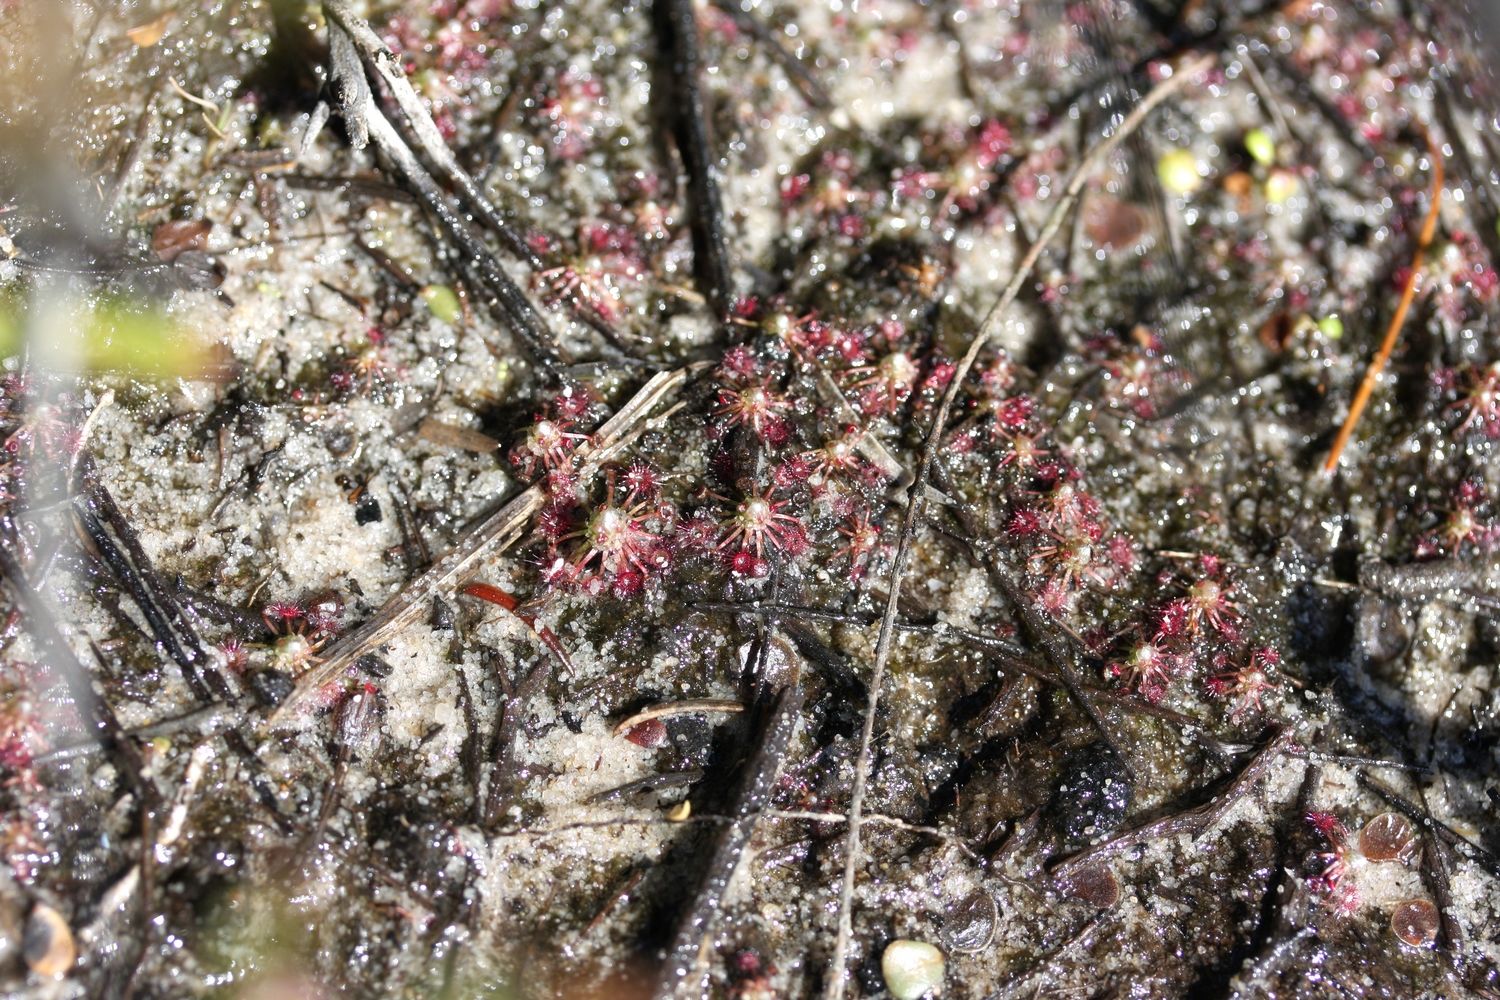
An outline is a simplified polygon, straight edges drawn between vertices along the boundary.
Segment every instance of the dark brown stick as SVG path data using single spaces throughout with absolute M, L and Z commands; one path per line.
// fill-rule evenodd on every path
M 732 270 L 726 235 L 726 219 L 718 177 L 718 166 L 710 135 L 707 104 L 702 87 L 702 70 L 697 19 L 693 0 L 655 0 L 654 15 L 673 93 L 669 103 L 672 128 L 687 178 L 696 269 L 705 294 L 721 321 L 728 318 L 734 299 Z
M 138 537 L 93 469 L 92 457 L 85 454 L 78 461 L 80 493 L 75 499 L 74 510 L 113 576 L 131 595 L 150 625 L 155 641 L 180 668 L 196 700 L 202 705 L 220 701 L 234 707 L 239 702 L 238 693 L 210 662 L 194 626 L 139 543 Z M 230 727 L 223 734 L 226 746 L 244 763 L 254 790 L 283 833 L 291 833 L 292 823 L 280 812 L 277 793 L 266 776 L 251 745 L 239 728 Z M 100 522 L 101 516 L 120 542 L 119 546 Z
M 739 27 L 763 46 L 773 61 L 782 67 L 791 81 L 813 107 L 824 111 L 832 106 L 832 99 L 807 65 L 784 45 L 774 31 L 753 13 L 742 8 L 736 0 L 712 0 L 714 6 L 723 12 Z
M 330 17 L 329 36 L 332 78 L 351 143 L 358 149 L 371 140 L 394 168 L 398 177 L 411 189 L 458 251 L 458 263 L 470 270 L 489 294 L 488 303 L 537 361 L 552 372 L 562 364 L 550 331 L 518 285 L 511 279 L 485 245 L 475 228 L 450 204 L 437 183 L 377 105 L 363 71 L 361 51 L 350 24 L 364 24 L 352 17 L 339 0 L 327 0 L 324 6 Z
M 792 682 L 772 697 L 756 751 L 747 762 L 725 825 L 717 833 L 714 848 L 689 907 L 681 916 L 653 995 L 658 1000 L 670 1000 L 680 995 L 698 995 L 689 982 L 705 936 L 711 934 L 731 879 L 754 832 L 761 812 L 766 808 L 799 719 L 805 695 L 799 682 Z

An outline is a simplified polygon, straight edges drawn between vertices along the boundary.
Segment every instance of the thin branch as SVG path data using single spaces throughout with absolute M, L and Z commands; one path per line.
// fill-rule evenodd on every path
M 706 773 L 700 768 L 689 768 L 685 770 L 662 772 L 606 789 L 590 795 L 584 800 L 585 804 L 597 804 L 630 797 L 645 792 L 655 791 L 692 785 L 700 782 Z
M 562 364 L 550 331 L 520 287 L 507 274 L 487 248 L 474 227 L 450 204 L 439 186 L 376 103 L 361 66 L 360 47 L 339 23 L 335 12 L 342 6 L 339 0 L 329 0 L 325 5 L 331 15 L 329 35 L 331 69 L 341 110 L 352 145 L 359 149 L 368 141 L 373 141 L 460 251 L 459 259 L 474 273 L 489 294 L 491 304 L 535 358 L 550 370 Z M 420 135 L 421 125 L 409 122 Z
M 891 816 L 872 813 L 863 815 L 862 822 L 887 826 L 904 831 L 929 836 L 952 845 L 972 861 L 979 863 L 982 859 L 970 844 L 962 837 L 937 827 L 913 823 Z M 847 824 L 848 818 L 845 814 L 813 811 L 767 810 L 764 815 L 767 819 L 790 820 L 803 820 L 821 823 Z
M 903 618 L 895 623 L 897 630 L 978 647 L 994 654 L 1001 670 L 1013 670 L 1052 686 L 1066 689 L 1062 676 L 1034 660 L 1010 640 L 986 635 L 946 623 L 932 624 L 917 623 Z M 1228 742 L 1214 733 L 1210 723 L 1159 704 L 1153 704 L 1126 690 L 1082 684 L 1080 690 L 1089 701 L 1104 703 L 1130 713 L 1160 719 L 1194 734 L 1193 738 L 1223 759 L 1238 755 L 1252 749 L 1249 745 Z M 691 607 L 701 610 L 718 610 L 781 621 L 790 636 L 797 634 L 788 623 L 800 620 L 819 621 L 865 627 L 878 623 L 879 617 L 791 605 L 724 602 L 695 602 Z M 1429 774 L 1432 768 L 1393 760 L 1322 750 L 1314 746 L 1289 746 L 1285 753 L 1291 757 L 1352 767 L 1375 767 Z
M 497 235 L 506 250 L 536 272 L 546 271 L 552 266 L 528 241 L 513 212 L 497 207 L 475 179 L 459 165 L 424 105 L 404 73 L 403 64 L 365 20 L 353 14 L 345 0 L 326 0 L 324 7 L 331 24 L 330 45 L 336 68 L 343 67 L 357 73 L 359 61 L 383 84 L 400 111 L 400 120 L 418 149 L 435 165 L 437 174 L 457 189 L 459 205 L 472 211 L 488 229 Z M 623 352 L 626 348 L 618 332 L 598 309 L 575 293 L 564 295 L 572 315 L 592 328 Z M 356 63 L 349 62 L 349 53 L 332 41 L 334 35 L 347 35 Z M 369 87 L 362 81 L 347 94 L 358 100 Z M 488 250 L 482 258 L 469 257 L 488 268 Z M 341 105 L 347 110 L 351 103 L 341 91 Z M 363 144 L 358 135 L 350 135 L 357 149 Z M 444 201 L 444 215 L 454 214 Z M 367 135 L 369 130 L 360 125 L 360 131 Z
M 965 528 L 965 536 L 955 539 L 968 550 L 975 562 L 983 566 L 1001 590 L 1020 618 L 1028 634 L 1039 645 L 1056 672 L 1056 680 L 1067 692 L 1120 760 L 1133 772 L 1134 768 L 1127 753 L 1085 688 L 1078 669 L 1078 659 L 1072 638 L 1064 629 L 1041 613 L 1014 575 L 996 557 L 995 546 L 977 543 L 983 536 L 973 518 L 967 515 L 962 505 L 950 508 Z M 954 491 L 944 468 L 937 464 L 932 470 L 947 490 Z
M 1054 963 L 1067 951 L 1088 938 L 1110 914 L 1110 910 L 1101 910 L 1084 922 L 1077 932 L 1071 935 L 1052 951 L 1034 962 L 1031 967 L 1002 985 L 995 991 L 987 995 L 986 1000 L 1001 1000 L 1012 997 L 1040 997 L 1041 985 L 1039 981 L 1043 975 L 1050 971 Z
M 472 269 L 509 325 L 535 357 L 545 365 L 553 367 L 561 363 L 550 331 L 523 291 L 493 258 L 472 226 L 457 213 L 443 197 L 439 188 L 389 122 L 371 103 L 367 105 L 368 124 L 377 145 L 394 164 L 442 229 L 457 246 L 461 255 L 459 259 Z
M 1463 951 L 1464 933 L 1455 911 L 1449 875 L 1446 848 L 1440 841 L 1433 828 L 1429 827 L 1424 833 L 1424 848 L 1421 865 L 1421 873 L 1436 902 L 1440 918 L 1441 934 L 1440 942 L 1442 950 L 1446 951 L 1450 962 L 1455 972 L 1462 974 L 1464 959 Z
M 831 97 L 804 61 L 786 47 L 774 31 L 752 12 L 740 6 L 738 0 L 711 0 L 714 6 L 728 16 L 734 24 L 764 46 L 771 59 L 783 68 L 790 80 L 813 107 L 825 111 L 831 108 L 833 103 Z
M 999 330 L 1008 309 L 1020 293 L 1048 244 L 1053 240 L 1095 168 L 1164 101 L 1216 60 L 1212 54 L 1195 58 L 1149 92 L 1113 134 L 1092 148 L 1073 174 L 1037 238 L 974 337 L 944 395 L 927 436 L 916 477 L 908 493 L 908 505 L 888 585 L 888 599 L 879 634 L 851 796 L 842 883 L 840 891 L 837 937 L 825 985 L 825 998 L 841 1000 L 847 976 L 847 958 L 852 932 L 852 907 L 855 877 L 860 858 L 860 825 L 870 766 L 870 753 L 881 687 L 891 651 L 903 577 L 910 554 L 911 542 L 924 505 L 926 484 L 955 399 L 980 353 Z
M 168 717 L 156 722 L 120 731 L 120 735 L 143 741 L 189 732 L 201 738 L 216 735 L 226 729 L 242 724 L 244 720 L 244 712 L 237 708 L 223 703 L 211 703 Z M 34 757 L 34 763 L 43 764 L 62 761 L 90 754 L 103 749 L 95 741 L 84 741 L 55 747 Z
M 111 707 L 93 691 L 90 674 L 56 625 L 58 618 L 41 594 L 34 589 L 9 549 L 0 545 L 0 579 L 25 618 L 25 627 L 41 649 L 49 654 L 49 663 L 62 678 L 78 713 L 86 721 L 85 732 L 89 738 L 112 753 L 136 788 L 149 798 L 148 806 L 153 805 L 157 795 L 154 783 L 145 775 L 144 761 L 137 746 L 125 737 Z
M 74 511 L 114 578 L 127 590 L 148 621 L 156 643 L 178 664 L 197 702 L 206 705 L 218 700 L 236 707 L 240 695 L 207 654 L 195 626 L 145 552 L 136 533 L 97 474 L 91 454 L 79 457 L 77 467 L 80 492 L 74 502 Z M 243 762 L 254 790 L 283 833 L 291 832 L 291 822 L 279 809 L 277 791 L 266 775 L 255 752 L 235 721 L 222 732 L 225 745 Z
M 522 721 L 531 701 L 551 676 L 553 659 L 545 655 L 529 667 L 517 667 L 515 681 L 508 686 L 500 672 L 507 668 L 499 656 L 494 654 L 484 657 L 492 663 L 497 674 L 496 680 L 504 692 L 503 703 L 498 716 L 489 769 L 488 787 L 482 799 L 475 797 L 481 829 L 491 831 L 497 827 L 509 802 L 516 780 L 518 763 L 516 746 L 522 727 Z
M 689 714 L 736 714 L 745 711 L 746 706 L 739 701 L 722 699 L 688 699 L 675 702 L 663 703 L 650 706 L 636 713 L 616 724 L 612 733 L 618 736 L 647 721 Z

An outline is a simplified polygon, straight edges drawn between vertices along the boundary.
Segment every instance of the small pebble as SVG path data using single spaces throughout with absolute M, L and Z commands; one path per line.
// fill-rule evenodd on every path
M 329 452 L 336 457 L 341 457 L 349 453 L 353 448 L 355 441 L 353 431 L 348 425 L 336 424 L 326 431 L 324 435 L 324 443 Z
M 897 939 L 888 945 L 882 955 L 881 968 L 886 987 L 896 1000 L 919 1000 L 924 997 L 936 996 L 942 985 L 945 972 L 945 960 L 941 951 L 929 943 L 906 939 Z
M 1236 171 L 1223 178 L 1222 186 L 1225 192 L 1237 198 L 1245 198 L 1252 192 L 1254 182 L 1251 175 L 1243 171 Z
M 623 736 L 626 740 L 638 746 L 649 749 L 653 749 L 663 745 L 667 742 L 668 732 L 664 723 L 659 719 L 649 719 L 630 728 Z
M 1284 169 L 1272 170 L 1265 182 L 1264 189 L 1265 197 L 1268 203 L 1275 205 L 1283 204 L 1296 194 L 1300 187 L 1300 180 L 1294 172 Z
M 46 904 L 37 904 L 33 909 L 23 932 L 22 953 L 28 967 L 38 976 L 49 979 L 62 978 L 72 967 L 76 959 L 76 947 L 73 935 L 62 915 Z
M 1148 218 L 1140 207 L 1118 199 L 1101 197 L 1094 199 L 1087 204 L 1084 214 L 1084 228 L 1089 238 L 1097 247 L 1109 251 L 1125 250 L 1139 244 L 1148 224 Z
M 942 937 L 945 947 L 952 952 L 978 952 L 988 947 L 994 937 L 999 914 L 997 905 L 991 893 L 981 889 L 970 893 L 956 905 L 943 924 Z
M 266 706 L 275 706 L 281 704 L 295 690 L 295 682 L 288 672 L 272 668 L 267 668 L 249 675 L 249 686 L 259 701 Z
M 1158 177 L 1164 189 L 1170 194 L 1184 196 L 1193 193 L 1201 186 L 1202 180 L 1196 158 L 1190 150 L 1178 148 L 1164 153 L 1158 160 L 1157 169 Z
M 355 662 L 355 667 L 366 675 L 378 679 L 388 678 L 394 671 L 394 667 L 387 661 L 379 655 L 371 653 L 359 657 Z M 434 598 L 436 603 L 440 599 Z
M 361 526 L 381 521 L 382 517 L 381 507 L 377 498 L 373 496 L 370 492 L 366 491 L 360 497 L 355 506 L 354 513 L 356 523 Z
M 1437 909 L 1433 903 L 1425 899 L 1410 899 L 1397 904 L 1391 916 L 1391 930 L 1403 943 L 1416 948 L 1430 947 L 1436 938 L 1440 921 Z
M 1049 816 L 1054 828 L 1068 845 L 1078 846 L 1115 829 L 1123 822 L 1133 798 L 1133 784 L 1130 773 L 1118 755 L 1102 740 L 1071 753 L 1064 763 L 1056 791 L 1049 805 Z
M 438 319 L 450 325 L 457 325 L 462 313 L 461 303 L 456 293 L 451 287 L 444 285 L 427 285 L 420 289 L 419 296 L 432 314 Z

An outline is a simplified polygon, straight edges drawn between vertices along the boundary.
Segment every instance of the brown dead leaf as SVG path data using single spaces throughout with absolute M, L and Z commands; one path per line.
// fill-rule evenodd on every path
M 202 250 L 208 235 L 212 228 L 212 223 L 199 219 L 168 221 L 155 227 L 152 237 L 152 248 L 159 258 L 165 262 L 170 262 L 184 252 Z
M 168 11 L 155 19 L 127 30 L 126 35 L 131 42 L 142 48 L 149 48 L 157 44 L 164 35 L 175 15 L 173 11 Z
M 442 447 L 455 448 L 477 453 L 492 452 L 500 446 L 498 441 L 478 431 L 441 421 L 434 418 L 427 418 L 420 425 L 417 432 L 420 438 Z

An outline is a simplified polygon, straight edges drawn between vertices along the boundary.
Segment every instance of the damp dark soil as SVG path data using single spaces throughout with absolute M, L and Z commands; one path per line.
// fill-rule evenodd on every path
M 1500 126 L 1483 5 L 1301 0 L 652 1 L 0 0 L 0 993 L 41 997 L 1497 997 L 1500 954 L 1500 334 Z

